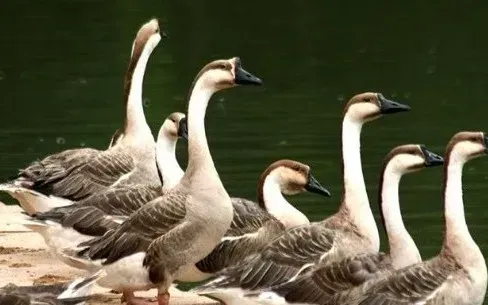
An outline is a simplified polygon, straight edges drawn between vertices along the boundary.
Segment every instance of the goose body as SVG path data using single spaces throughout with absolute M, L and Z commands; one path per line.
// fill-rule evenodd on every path
M 487 285 L 487 269 L 485 260 L 478 246 L 470 235 L 464 216 L 464 208 L 462 196 L 462 169 L 465 163 L 471 159 L 486 154 L 488 138 L 481 132 L 460 132 L 453 136 L 446 150 L 444 170 L 444 203 L 445 229 L 443 246 L 438 256 L 428 260 L 391 273 L 378 279 L 374 279 L 348 291 L 339 294 L 325 304 L 393 304 L 460 305 L 479 305 L 483 303 L 485 297 Z
M 333 262 L 351 256 L 363 253 L 377 253 L 379 249 L 379 234 L 369 204 L 362 173 L 360 155 L 360 133 L 363 123 L 376 118 L 383 114 L 405 111 L 410 107 L 385 99 L 381 94 L 373 93 L 363 93 L 353 97 L 346 106 L 343 122 L 342 139 L 344 174 L 344 185 L 345 191 L 343 201 L 338 213 L 321 222 L 317 222 L 292 228 L 285 231 L 244 264 L 221 272 L 220 276 L 197 289 L 197 293 L 214 295 L 237 290 L 256 290 L 277 285 L 288 281 L 305 268 L 311 264 L 323 261 Z
M 52 254 L 73 267 L 91 270 L 99 269 L 98 265 L 88 264 L 83 264 L 79 261 L 72 259 L 64 254 L 65 250 L 75 248 L 79 243 L 104 234 L 108 229 L 114 229 L 131 214 L 145 204 L 161 196 L 168 191 L 181 180 L 183 172 L 179 165 L 175 155 L 176 143 L 179 137 L 187 138 L 186 118 L 183 113 L 176 112 L 169 115 L 160 129 L 156 149 L 158 168 L 160 169 L 163 185 L 136 184 L 112 188 L 100 193 L 95 194 L 72 205 L 55 208 L 45 212 L 35 214 L 32 219 L 28 217 L 20 222 L 32 230 L 40 233 L 43 237 Z
M 155 143 L 149 127 L 145 119 L 142 104 L 142 85 L 146 64 L 153 50 L 159 42 L 161 37 L 157 20 L 153 19 L 142 26 L 137 35 L 133 45 L 131 59 L 126 76 L 125 85 L 126 118 L 122 138 L 113 146 L 105 151 L 99 151 L 88 149 L 72 150 L 61 153 L 70 165 L 64 168 L 54 167 L 42 167 L 43 161 L 36 162 L 28 168 L 20 171 L 20 175 L 15 181 L 2 185 L 0 189 L 8 192 L 20 200 L 20 205 L 29 213 L 48 210 L 53 207 L 69 204 L 69 201 L 79 201 L 91 195 L 105 190 L 110 187 L 147 182 L 158 183 L 159 179 L 155 163 Z
M 232 223 L 217 247 L 208 255 L 193 266 L 183 271 L 176 280 L 186 282 L 196 282 L 204 280 L 227 267 L 233 266 L 243 261 L 247 257 L 254 254 L 275 238 L 286 228 L 309 223 L 308 219 L 285 199 L 282 194 L 292 195 L 307 191 L 329 196 L 330 194 L 310 173 L 310 167 L 300 162 L 289 160 L 280 160 L 271 164 L 263 173 L 258 185 L 258 203 L 242 198 L 231 198 L 234 212 Z
M 103 265 L 106 275 L 99 280 L 98 284 L 123 292 L 124 299 L 130 304 L 137 303 L 132 291 L 157 287 L 159 304 L 167 304 L 169 298 L 168 289 L 173 281 L 184 268 L 193 265 L 210 253 L 220 241 L 232 222 L 233 210 L 230 198 L 223 186 L 215 167 L 207 144 L 204 121 L 205 113 L 209 100 L 214 92 L 237 85 L 261 84 L 261 80 L 243 70 L 239 58 L 233 58 L 228 60 L 217 60 L 204 67 L 196 77 L 189 102 L 187 119 L 189 138 L 188 152 L 189 158 L 188 166 L 182 180 L 165 195 L 145 205 L 134 213 L 116 230 L 111 230 L 101 237 L 83 243 L 80 247 L 85 247 L 78 255 L 78 259 L 95 261 Z
M 429 151 L 422 145 L 403 145 L 395 148 L 387 155 L 384 161 L 380 182 L 379 196 L 380 200 L 380 209 L 384 227 L 387 234 L 389 245 L 389 253 L 369 253 L 348 257 L 339 261 L 330 263 L 326 261 L 320 262 L 305 269 L 293 279 L 284 284 L 268 289 L 262 295 L 276 293 L 275 299 L 283 298 L 287 303 L 323 304 L 335 294 L 352 288 L 390 271 L 400 269 L 421 262 L 421 257 L 418 249 L 411 236 L 405 228 L 401 215 L 398 196 L 401 177 L 406 174 L 417 171 L 423 168 L 441 165 L 444 161 L 441 157 Z

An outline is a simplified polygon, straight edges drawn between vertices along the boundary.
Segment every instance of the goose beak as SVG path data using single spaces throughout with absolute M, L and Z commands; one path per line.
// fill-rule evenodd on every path
M 262 85 L 262 82 L 263 83 L 261 79 L 253 75 L 242 68 L 240 59 L 238 57 L 235 61 L 235 84 L 240 85 Z
M 319 183 L 315 177 L 313 177 L 309 172 L 308 177 L 308 181 L 305 187 L 306 190 L 312 193 L 315 193 L 323 195 L 329 197 L 331 196 L 331 193 Z
M 188 141 L 188 133 L 187 118 L 185 117 L 180 120 L 177 133 L 178 137 L 180 137 L 187 141 Z
M 407 111 L 411 110 L 410 106 L 386 99 L 381 93 L 377 94 L 380 105 L 380 113 L 383 114 L 389 114 Z
M 422 145 L 422 151 L 424 155 L 425 159 L 425 163 L 424 163 L 426 167 L 431 167 L 438 166 L 444 164 L 444 159 L 440 156 L 428 150 L 424 147 Z
M 483 137 L 485 148 L 485 153 L 488 153 L 488 138 L 486 134 L 484 133 L 483 132 Z

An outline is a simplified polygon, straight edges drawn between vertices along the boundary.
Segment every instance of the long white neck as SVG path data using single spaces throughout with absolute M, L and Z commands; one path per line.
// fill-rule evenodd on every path
M 205 115 L 207 106 L 210 99 L 214 92 L 214 90 L 205 87 L 202 80 L 200 78 L 195 84 L 190 98 L 187 117 L 188 133 L 188 157 L 189 159 L 186 174 L 192 174 L 196 172 L 205 172 L 206 177 L 212 177 L 217 179 L 220 181 L 208 146 L 205 129 Z
M 133 141 L 144 139 L 145 141 L 149 136 L 154 140 L 152 136 L 151 131 L 146 121 L 143 108 L 142 97 L 142 89 L 145 71 L 148 60 L 152 52 L 152 48 L 146 45 L 139 58 L 135 67 L 131 78 L 129 91 L 126 104 L 126 124 L 124 132 L 124 138 L 129 137 Z
M 342 129 L 342 146 L 344 181 L 344 198 L 342 204 L 341 209 L 347 209 L 352 222 L 356 225 L 362 234 L 369 239 L 373 250 L 379 251 L 379 233 L 370 207 L 362 170 L 360 146 L 360 136 L 363 123 L 350 118 L 346 112 L 343 122 Z
M 445 173 L 446 177 L 444 193 L 445 232 L 445 243 L 449 243 L 451 241 L 457 241 L 449 246 L 452 247 L 453 245 L 461 247 L 467 246 L 475 244 L 470 234 L 466 223 L 464 209 L 462 189 L 462 172 L 464 164 L 467 161 L 463 158 L 458 157 L 455 151 L 453 151 L 450 156 Z
M 262 191 L 263 192 L 262 196 L 266 210 L 280 221 L 284 226 L 288 228 L 300 225 L 308 224 L 310 223 L 308 219 L 305 215 L 290 204 L 284 197 L 282 193 L 279 174 L 271 172 L 265 179 Z
M 421 257 L 418 249 L 413 239 L 405 228 L 401 214 L 399 198 L 399 183 L 404 172 L 394 166 L 394 164 L 389 163 L 386 167 L 383 173 L 383 181 L 381 187 L 381 201 L 380 205 L 389 244 L 389 253 L 392 261 L 393 267 L 397 270 L 421 261 Z
M 181 168 L 177 161 L 175 152 L 176 148 L 177 138 L 172 136 L 166 135 L 164 130 L 161 130 L 156 146 L 156 161 L 158 165 L 158 169 L 161 175 L 163 184 L 163 191 L 164 193 L 168 191 L 174 187 L 180 181 L 184 174 L 184 172 Z

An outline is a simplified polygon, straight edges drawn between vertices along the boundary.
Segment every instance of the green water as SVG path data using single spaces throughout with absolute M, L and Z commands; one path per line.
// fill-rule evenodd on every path
M 240 56 L 246 69 L 263 79 L 266 85 L 261 88 L 239 88 L 216 94 L 207 112 L 207 131 L 214 161 L 230 195 L 254 198 L 257 179 L 266 166 L 277 159 L 289 158 L 308 163 L 319 180 L 332 191 L 334 197 L 330 201 L 307 193 L 289 199 L 314 220 L 322 219 L 337 209 L 341 196 L 340 134 L 342 107 L 350 96 L 365 91 L 378 91 L 391 98 L 412 105 L 412 112 L 382 118 L 364 127 L 362 139 L 363 168 L 373 208 L 377 215 L 377 183 L 382 159 L 394 145 L 421 142 L 440 154 L 452 135 L 459 130 L 488 130 L 486 120 L 488 108 L 488 43 L 486 39 L 488 5 L 477 1 L 411 1 L 394 4 L 388 1 L 270 1 L 181 1 L 54 1 L 2 1 L 0 5 L 0 86 L 1 101 L 0 136 L 0 178 L 6 179 L 32 160 L 67 148 L 83 146 L 105 148 L 112 133 L 123 122 L 122 82 L 134 36 L 139 26 L 153 16 L 159 17 L 170 38 L 161 42 L 151 57 L 146 74 L 144 92 L 147 119 L 155 133 L 169 112 L 185 110 L 185 98 L 193 77 L 203 65 L 213 59 Z M 401 186 L 401 201 L 405 222 L 425 258 L 435 255 L 440 248 L 442 233 L 441 168 L 434 168 L 405 177 Z M 486 203 L 488 158 L 472 161 L 465 167 L 464 188 L 467 221 L 472 234 L 484 252 L 488 256 L 488 232 Z M 179 159 L 186 164 L 186 145 L 178 146 Z M 12 202 L 6 195 L 0 199 Z

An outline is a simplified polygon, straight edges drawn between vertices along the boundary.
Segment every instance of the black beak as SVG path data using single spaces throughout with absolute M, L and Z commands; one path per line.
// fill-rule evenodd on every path
M 483 136 L 485 148 L 485 153 L 488 153 L 488 138 L 486 134 L 484 133 L 483 132 Z
M 386 99 L 381 93 L 377 93 L 380 105 L 380 110 L 381 114 L 389 114 L 407 111 L 411 110 L 410 106 L 406 105 L 390 100 Z
M 187 141 L 188 141 L 188 133 L 187 118 L 185 117 L 180 120 L 178 129 L 177 134 L 180 137 Z
M 425 166 L 428 167 L 438 166 L 444 164 L 444 159 L 440 156 L 426 149 L 425 146 L 421 145 L 421 149 L 424 155 L 425 161 Z
M 309 173 L 308 176 L 308 181 L 305 187 L 306 190 L 310 192 L 320 194 L 329 197 L 331 196 L 331 193 L 326 189 Z
M 235 72 L 235 84 L 240 85 L 262 85 L 263 81 L 259 78 L 246 71 L 242 68 L 240 59 L 238 57 L 236 61 Z

